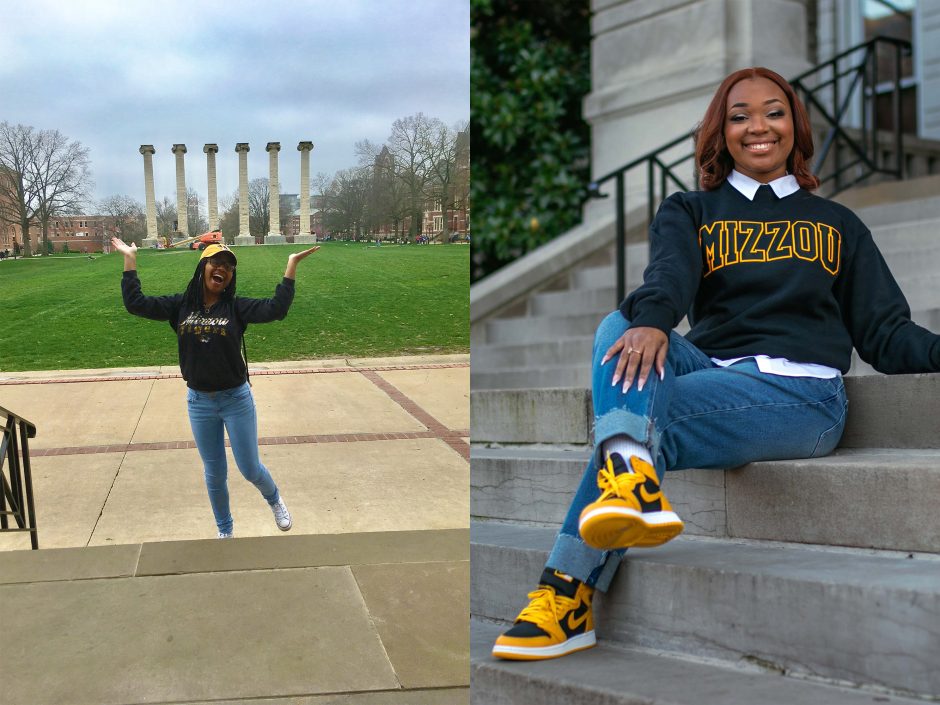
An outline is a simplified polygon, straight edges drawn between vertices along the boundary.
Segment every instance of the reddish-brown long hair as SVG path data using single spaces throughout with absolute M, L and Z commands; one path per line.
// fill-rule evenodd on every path
M 794 176 L 801 187 L 808 190 L 816 189 L 819 184 L 818 178 L 812 174 L 809 164 L 814 152 L 812 132 L 805 108 L 788 82 L 774 71 L 763 67 L 753 67 L 736 71 L 725 78 L 716 91 L 706 111 L 703 119 L 695 131 L 696 161 L 699 171 L 700 182 L 705 191 L 719 188 L 734 167 L 734 162 L 728 150 L 724 134 L 729 93 L 735 84 L 746 79 L 764 78 L 774 82 L 786 95 L 790 106 L 794 130 L 794 146 L 787 160 L 787 171 Z

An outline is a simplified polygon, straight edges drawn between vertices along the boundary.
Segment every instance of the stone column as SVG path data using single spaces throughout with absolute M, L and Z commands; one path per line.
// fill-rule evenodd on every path
M 249 202 L 247 156 L 249 149 L 249 143 L 237 143 L 235 148 L 239 161 L 239 234 L 235 239 L 234 245 L 255 245 L 254 238 L 250 235 L 249 220 Z
M 176 158 L 176 177 L 177 199 L 177 232 L 174 237 L 174 241 L 178 241 L 189 237 L 188 227 L 187 206 L 187 198 L 185 182 L 184 160 L 184 156 L 187 151 L 185 144 L 173 144 L 172 151 Z
M 153 172 L 152 156 L 155 152 L 153 145 L 141 145 L 138 151 L 143 155 L 144 163 L 146 214 L 147 236 L 142 242 L 143 247 L 157 247 L 158 238 Z
M 280 231 L 279 210 L 278 154 L 280 149 L 280 142 L 268 142 L 265 149 L 269 154 L 269 231 L 265 239 L 265 244 L 286 244 L 286 239 Z
M 208 210 L 209 230 L 214 231 L 219 229 L 218 203 L 217 194 L 216 165 L 216 161 L 215 156 L 218 151 L 218 144 L 205 144 L 203 150 L 207 157 L 208 193 Z
M 316 235 L 310 233 L 310 192 L 309 163 L 310 153 L 314 147 L 312 141 L 301 141 L 297 148 L 301 153 L 300 193 L 299 192 L 300 204 L 300 224 L 299 233 L 295 238 L 295 243 L 313 243 L 317 241 Z

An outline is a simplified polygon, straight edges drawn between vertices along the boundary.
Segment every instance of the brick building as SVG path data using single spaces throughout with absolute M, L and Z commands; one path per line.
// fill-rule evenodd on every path
M 294 237 L 300 233 L 300 199 L 298 194 L 280 194 L 280 217 L 281 231 L 288 243 L 294 243 Z M 326 233 L 322 221 L 322 196 L 310 195 L 310 233 L 316 235 L 318 241 L 322 241 Z

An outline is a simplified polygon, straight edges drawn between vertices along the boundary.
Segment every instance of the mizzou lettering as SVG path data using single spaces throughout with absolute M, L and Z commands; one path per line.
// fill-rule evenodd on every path
M 197 312 L 193 312 L 178 326 L 178 335 L 189 334 L 199 336 L 205 343 L 210 335 L 227 336 L 226 326 L 229 322 L 229 318 L 216 318 L 208 317 Z
M 699 233 L 699 244 L 702 251 L 707 276 L 724 267 L 745 263 L 768 262 L 777 260 L 797 258 L 809 262 L 819 262 L 824 269 L 835 277 L 839 273 L 841 248 L 841 232 L 826 224 L 801 221 L 755 222 L 751 221 L 715 221 L 701 227 Z

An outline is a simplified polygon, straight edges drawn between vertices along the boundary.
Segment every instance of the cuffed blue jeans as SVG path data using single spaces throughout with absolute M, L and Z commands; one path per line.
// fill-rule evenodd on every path
M 596 480 L 603 441 L 624 434 L 649 447 L 661 483 L 666 471 L 693 468 L 733 468 L 753 461 L 816 457 L 826 455 L 835 449 L 844 429 L 847 404 L 842 378 L 788 377 L 761 373 L 752 357 L 724 368 L 714 364 L 710 358 L 679 334 L 671 333 L 663 381 L 653 370 L 641 392 L 635 381 L 624 394 L 622 380 L 611 386 L 618 355 L 601 366 L 604 354 L 630 326 L 618 310 L 606 317 L 596 332 L 593 350 L 592 384 L 595 421 L 595 453 L 589 462 L 546 564 L 605 592 L 618 567 L 624 550 L 600 551 L 587 546 L 579 536 L 578 523 L 583 508 L 600 496 Z
M 216 392 L 202 392 L 189 388 L 187 397 L 189 417 L 196 445 L 204 466 L 205 480 L 213 513 L 219 532 L 231 533 L 233 526 L 227 483 L 227 464 L 223 432 L 227 431 L 234 458 L 242 475 L 257 488 L 270 505 L 279 501 L 279 491 L 268 470 L 260 461 L 258 443 L 256 410 L 250 386 L 247 382 L 243 386 Z

